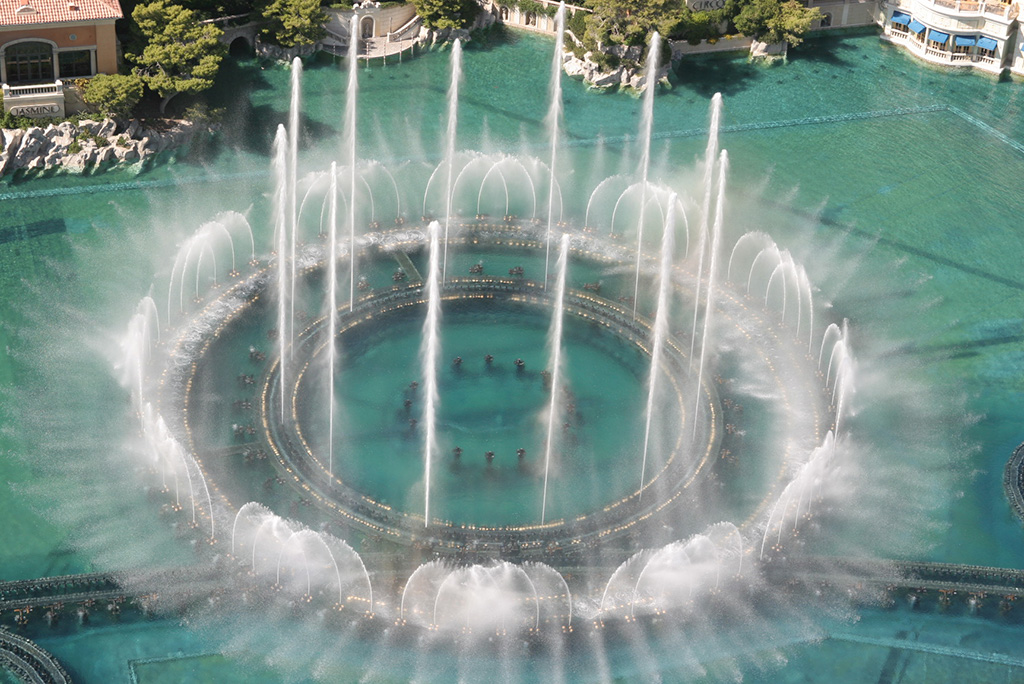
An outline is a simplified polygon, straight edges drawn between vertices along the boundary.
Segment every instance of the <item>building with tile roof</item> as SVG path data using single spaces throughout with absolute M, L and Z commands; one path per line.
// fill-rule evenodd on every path
M 104 73 L 117 73 L 118 53 L 114 24 L 123 14 L 118 0 L 3 0 L 0 4 L 0 80 L 3 90 L 5 111 L 27 116 L 65 116 L 65 88 L 71 81 Z

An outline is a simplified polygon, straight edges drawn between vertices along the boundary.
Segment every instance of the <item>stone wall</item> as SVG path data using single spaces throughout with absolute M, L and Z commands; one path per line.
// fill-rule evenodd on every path
M 147 129 L 136 119 L 122 126 L 110 118 L 102 121 L 82 120 L 76 124 L 66 121 L 59 124 L 25 129 L 0 129 L 0 176 L 22 169 L 41 170 L 60 168 L 72 172 L 82 172 L 105 164 L 137 162 L 166 150 L 187 144 L 199 133 L 209 131 L 207 126 L 180 120 L 167 129 Z

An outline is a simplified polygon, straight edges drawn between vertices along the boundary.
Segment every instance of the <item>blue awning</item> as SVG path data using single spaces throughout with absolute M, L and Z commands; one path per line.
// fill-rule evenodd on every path
M 984 36 L 980 36 L 977 42 L 978 47 L 984 49 L 991 50 L 995 50 L 997 47 L 997 41 L 991 38 Z
M 955 39 L 955 45 L 963 47 L 966 46 L 974 46 L 977 42 L 976 36 L 970 36 L 956 35 L 954 41 Z
M 920 33 L 924 31 L 926 27 L 915 19 L 910 22 L 908 26 L 911 31 L 915 33 Z
M 898 11 L 894 11 L 891 18 L 891 23 L 895 24 L 899 24 L 906 25 L 911 21 L 912 17 L 908 14 L 904 12 Z
M 949 34 L 938 31 L 934 29 L 930 29 L 928 36 L 929 40 L 935 41 L 943 44 L 947 42 L 949 38 Z

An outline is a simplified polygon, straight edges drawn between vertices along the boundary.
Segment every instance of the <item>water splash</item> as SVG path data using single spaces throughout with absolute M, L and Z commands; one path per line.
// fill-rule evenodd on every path
M 424 325 L 420 353 L 424 384 L 424 407 L 423 420 L 425 433 L 424 438 L 424 476 L 425 492 L 424 527 L 428 526 L 430 521 L 430 497 L 432 460 L 437 448 L 436 439 L 436 417 L 439 400 L 437 369 L 440 346 L 440 337 L 439 330 L 441 313 L 439 247 L 439 234 L 440 227 L 437 221 L 432 221 L 429 226 L 429 262 L 425 285 L 427 302 L 427 313 Z
M 699 366 L 696 388 L 695 409 L 693 437 L 697 436 L 698 413 L 701 405 L 700 398 L 709 332 L 712 324 L 714 305 L 714 292 L 716 281 L 722 228 L 724 220 L 724 209 L 726 180 L 728 169 L 728 151 L 722 150 L 719 163 L 719 179 L 718 196 L 716 204 L 716 213 L 711 242 L 709 258 L 707 297 L 703 326 Z
M 665 341 L 669 331 L 669 321 L 671 302 L 671 275 L 673 263 L 675 221 L 676 207 L 676 196 L 674 192 L 670 197 L 668 212 L 663 231 L 661 250 L 661 263 L 657 304 L 654 326 L 652 332 L 653 339 L 646 411 L 638 502 L 642 501 L 653 414 L 655 410 L 655 401 L 657 389 L 657 382 Z
M 452 208 L 452 192 L 453 170 L 457 129 L 458 101 L 459 85 L 462 73 L 462 52 L 461 41 L 457 39 L 452 44 L 451 65 L 451 80 L 448 93 L 448 119 L 445 151 L 447 167 L 447 173 L 445 205 L 444 249 L 441 273 L 442 282 L 446 278 L 448 242 Z
M 561 239 L 560 251 L 557 267 L 557 281 L 555 295 L 554 310 L 549 338 L 549 357 L 551 361 L 551 384 L 544 466 L 544 480 L 542 498 L 541 525 L 546 521 L 546 503 L 551 459 L 554 446 L 554 427 L 561 422 L 559 418 L 559 396 L 561 380 L 561 360 L 565 293 L 569 251 L 569 234 L 564 232 Z
M 640 265 L 643 252 L 642 245 L 648 178 L 650 162 L 650 151 L 653 121 L 653 105 L 658 66 L 658 59 L 660 52 L 660 35 L 656 30 L 652 35 L 647 58 L 646 86 L 643 105 L 640 136 L 642 151 L 640 166 L 641 186 L 641 197 L 637 230 L 636 267 L 632 314 L 635 319 L 639 295 Z
M 722 103 L 721 93 L 717 93 L 712 97 L 709 135 L 705 155 L 703 184 L 704 188 L 698 246 L 698 265 L 695 284 L 694 307 L 694 315 L 691 336 L 690 360 L 694 358 L 698 320 L 699 306 L 706 248 L 706 240 L 710 222 L 709 219 L 714 180 L 714 168 L 717 155 Z
M 551 246 L 552 226 L 554 219 L 554 201 L 556 185 L 556 172 L 559 131 L 562 107 L 561 81 L 565 24 L 565 5 L 563 0 L 559 6 L 556 16 L 556 41 L 551 71 L 550 92 L 550 103 L 547 118 L 551 146 L 550 151 L 550 179 L 549 183 L 547 227 L 545 254 L 544 287 L 547 288 Z
M 349 239 L 350 277 L 349 290 L 350 294 L 349 311 L 354 310 L 356 261 L 356 158 L 358 71 L 358 16 L 354 14 L 351 20 L 348 59 L 348 78 L 345 113 L 345 137 L 350 177 L 349 200 L 348 204 L 349 214 Z

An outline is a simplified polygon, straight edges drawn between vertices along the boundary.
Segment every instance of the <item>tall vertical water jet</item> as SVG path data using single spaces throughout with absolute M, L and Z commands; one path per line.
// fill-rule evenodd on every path
M 691 336 L 690 360 L 694 358 L 699 308 L 706 244 L 707 233 L 710 223 L 709 218 L 713 188 L 715 160 L 718 154 L 718 144 L 722 103 L 721 93 L 717 93 L 712 97 L 708 139 L 706 147 L 703 182 L 704 188 L 698 246 L 698 266 L 696 276 L 694 303 L 694 314 Z
M 638 503 L 642 500 L 651 430 L 657 387 L 657 380 L 665 343 L 669 328 L 671 277 L 673 261 L 675 221 L 677 194 L 671 193 L 669 200 L 669 205 L 661 245 L 661 263 L 657 304 L 654 326 L 652 331 L 653 339 L 651 351 L 651 359 L 643 445 L 642 463 L 639 488 Z
M 275 224 L 278 277 L 278 340 L 280 369 L 281 421 L 285 419 L 286 372 L 287 368 L 285 352 L 288 341 L 287 327 L 288 321 L 289 282 L 286 255 L 288 243 L 287 198 L 288 188 L 288 135 L 284 125 L 278 125 L 273 147 L 274 157 L 274 170 L 276 190 L 274 196 Z
M 335 411 L 335 394 L 334 387 L 336 367 L 337 303 L 336 298 L 337 290 L 337 165 L 333 161 L 330 170 L 331 176 L 329 194 L 329 244 L 327 257 L 328 279 L 328 370 L 327 374 L 328 398 L 328 438 L 329 474 L 333 476 L 334 427 Z
M 550 155 L 550 175 L 548 199 L 548 210 L 545 255 L 544 288 L 547 288 L 550 254 L 552 227 L 554 219 L 554 204 L 559 127 L 562 107 L 561 80 L 564 38 L 565 5 L 564 0 L 560 3 L 556 18 L 556 41 L 551 71 L 550 94 L 550 103 L 547 118 L 551 148 Z
M 718 259 L 724 215 L 724 206 L 726 179 L 728 168 L 728 155 L 726 150 L 721 151 L 719 165 L 719 180 L 715 219 L 710 247 L 708 277 L 707 298 L 704 317 L 698 375 L 696 389 L 693 437 L 697 436 L 697 426 L 700 407 L 700 394 L 702 390 L 702 380 L 706 354 L 709 331 L 712 323 L 714 306 L 714 291 L 717 274 Z
M 425 501 L 424 526 L 428 526 L 430 521 L 430 501 L 431 467 L 433 455 L 436 451 L 436 420 L 437 406 L 439 399 L 437 385 L 437 367 L 440 348 L 440 338 L 439 331 L 441 312 L 440 281 L 441 275 L 439 252 L 439 234 L 440 227 L 437 221 L 432 221 L 429 226 L 429 248 L 428 271 L 425 283 L 427 306 L 427 313 L 424 324 L 420 352 L 420 358 L 423 375 L 424 401 L 423 423 L 424 427 L 424 471 Z
M 294 349 L 295 290 L 297 277 L 297 272 L 295 267 L 296 259 L 297 227 L 297 175 L 299 124 L 300 119 L 302 63 L 299 57 L 295 57 L 292 62 L 291 81 L 291 94 L 288 129 L 287 218 L 290 236 L 290 310 L 289 341 L 290 349 Z
M 344 135 L 350 172 L 349 203 L 349 225 L 350 307 L 350 311 L 354 310 L 356 257 L 355 245 L 356 227 L 356 149 L 358 70 L 358 16 L 353 15 L 350 27 L 350 42 L 348 48 L 348 80 L 346 98 Z
M 549 357 L 551 361 L 550 375 L 551 379 L 550 397 L 544 465 L 544 478 L 542 496 L 541 525 L 546 521 L 546 503 L 550 466 L 553 449 L 556 424 L 560 424 L 558 406 L 561 378 L 561 359 L 566 278 L 568 266 L 569 242 L 569 235 L 564 232 L 561 239 L 559 259 L 557 265 L 557 279 L 554 311 L 549 334 Z
M 445 154 L 447 170 L 445 205 L 444 250 L 441 276 L 443 281 L 446 277 L 448 242 L 452 205 L 452 193 L 453 171 L 457 126 L 457 115 L 459 83 L 461 79 L 461 69 L 462 54 L 461 41 L 457 39 L 452 44 L 451 67 L 451 80 L 448 95 L 448 117 Z
M 653 122 L 653 107 L 655 87 L 657 82 L 658 60 L 660 49 L 660 35 L 656 30 L 652 35 L 647 60 L 647 69 L 645 77 L 645 88 L 641 125 L 641 145 L 642 153 L 640 165 L 641 189 L 641 197 L 637 230 L 637 249 L 635 283 L 633 301 L 633 317 L 635 318 L 637 308 L 639 293 L 640 265 L 642 253 L 642 242 L 648 178 L 650 162 L 650 151 Z

